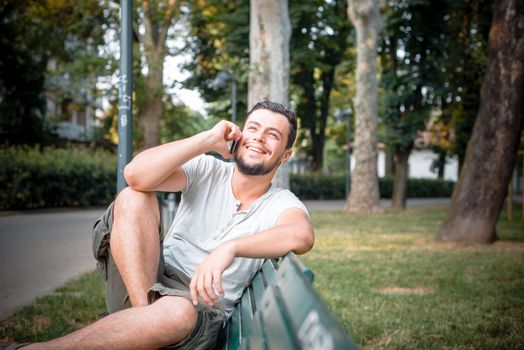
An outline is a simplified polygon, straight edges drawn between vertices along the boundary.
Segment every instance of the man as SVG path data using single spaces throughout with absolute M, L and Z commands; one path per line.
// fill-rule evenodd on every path
M 143 349 L 170 348 L 204 349 L 214 347 L 220 330 L 232 311 L 243 290 L 266 258 L 277 258 L 291 251 L 301 255 L 313 247 L 314 237 L 306 208 L 291 192 L 271 186 L 271 181 L 279 166 L 290 158 L 296 134 L 295 114 L 279 104 L 266 101 L 258 104 L 250 111 L 243 131 L 229 121 L 221 121 L 211 129 L 186 139 L 154 147 L 137 155 L 124 171 L 129 186 L 120 193 L 114 203 L 97 223 L 94 232 L 94 250 L 107 281 L 106 297 L 109 315 L 89 326 L 64 337 L 45 343 L 29 345 L 23 348 L 58 349 Z M 164 242 L 160 233 L 161 219 L 155 191 L 182 192 L 182 199 L 175 219 Z M 236 141 L 235 163 L 226 163 L 204 153 L 216 152 L 226 159 L 230 158 L 228 141 Z

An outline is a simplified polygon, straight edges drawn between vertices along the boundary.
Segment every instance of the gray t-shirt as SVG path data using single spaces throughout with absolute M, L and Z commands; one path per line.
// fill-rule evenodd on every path
M 226 163 L 211 156 L 201 155 L 182 165 L 187 179 L 186 187 L 182 191 L 182 199 L 173 222 L 164 243 L 164 255 L 166 263 L 187 276 L 192 277 L 198 265 L 217 247 L 223 242 L 255 233 L 275 226 L 281 213 L 290 208 L 299 208 L 308 213 L 302 202 L 290 191 L 272 186 L 245 211 L 236 211 L 240 204 L 233 194 L 232 187 L 233 163 Z M 221 300 L 227 314 L 231 314 L 244 289 L 263 263 L 263 259 L 236 258 L 231 266 L 223 272 L 222 283 L 225 294 Z

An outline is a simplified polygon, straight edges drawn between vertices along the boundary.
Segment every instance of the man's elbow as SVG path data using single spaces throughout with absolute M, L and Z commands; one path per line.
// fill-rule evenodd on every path
M 136 167 L 134 167 L 132 163 L 130 163 L 125 166 L 123 173 L 124 174 L 124 178 L 129 187 L 130 187 L 135 190 L 140 191 L 145 191 L 147 190 L 143 185 L 140 180 L 140 176 L 137 174 Z
M 313 248 L 314 244 L 314 233 L 311 227 L 308 224 L 308 227 L 301 230 L 300 231 L 297 238 L 298 244 L 297 243 L 297 248 L 293 250 L 295 254 L 304 254 L 311 250 Z

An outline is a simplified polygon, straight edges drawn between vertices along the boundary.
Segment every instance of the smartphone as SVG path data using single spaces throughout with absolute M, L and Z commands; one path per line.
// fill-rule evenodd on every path
M 231 144 L 229 152 L 233 156 L 236 151 L 238 145 L 238 141 L 237 140 L 233 140 L 233 142 Z

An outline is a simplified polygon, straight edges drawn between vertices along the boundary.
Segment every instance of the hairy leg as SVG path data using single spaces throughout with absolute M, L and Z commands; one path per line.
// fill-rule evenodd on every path
M 181 297 L 165 296 L 151 305 L 126 309 L 110 315 L 84 328 L 63 337 L 44 343 L 36 343 L 23 348 L 26 349 L 38 349 L 43 350 L 48 349 L 57 350 L 76 349 L 81 350 L 112 349 L 116 350 L 151 349 L 156 349 L 180 342 L 190 334 L 197 321 L 197 313 L 189 300 Z
M 139 192 L 128 187 L 121 191 L 115 202 L 113 225 L 110 242 L 112 256 L 127 290 L 132 307 L 148 305 L 147 294 L 149 288 L 156 282 L 160 253 L 159 231 L 160 217 L 158 202 L 153 192 Z

